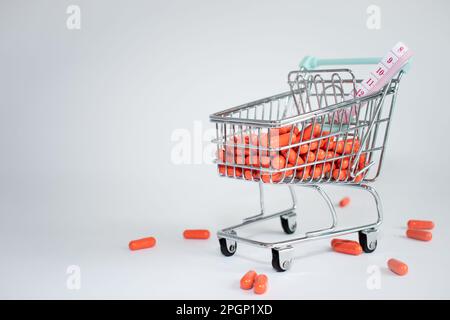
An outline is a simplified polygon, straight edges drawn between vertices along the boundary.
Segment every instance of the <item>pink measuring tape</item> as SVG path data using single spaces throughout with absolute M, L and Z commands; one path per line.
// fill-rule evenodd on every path
M 356 86 L 356 97 L 361 97 L 376 92 L 382 88 L 397 74 L 413 55 L 412 51 L 405 45 L 401 41 L 395 45 L 381 61 L 374 70 L 370 73 L 368 77 L 363 80 L 362 83 Z
M 356 97 L 359 98 L 369 95 L 378 91 L 384 87 L 404 66 L 413 55 L 412 51 L 405 45 L 401 41 L 395 45 L 368 76 L 359 84 L 355 85 L 355 92 L 351 92 L 344 100 L 350 100 Z M 350 119 L 350 115 L 355 116 L 358 109 L 356 105 L 351 110 L 351 112 L 347 111 L 343 112 L 343 120 L 348 123 Z M 339 114 L 337 114 L 334 119 L 338 121 Z

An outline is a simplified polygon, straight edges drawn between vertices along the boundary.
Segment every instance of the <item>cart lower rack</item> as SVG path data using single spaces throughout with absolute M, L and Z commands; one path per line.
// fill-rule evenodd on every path
M 361 82 L 349 68 L 309 70 L 302 66 L 299 70 L 288 73 L 290 91 L 262 99 L 213 114 L 209 119 L 216 124 L 216 137 L 213 141 L 217 146 L 217 163 L 219 176 L 259 183 L 261 212 L 248 218 L 241 223 L 218 232 L 221 251 L 225 256 L 231 256 L 236 252 L 237 242 L 272 249 L 272 266 L 278 271 L 287 271 L 292 263 L 293 245 L 306 241 L 358 232 L 360 244 L 366 253 L 373 252 L 377 246 L 377 231 L 382 221 L 382 207 L 379 195 L 367 184 L 376 180 L 380 173 L 393 111 L 403 70 L 380 91 L 357 99 L 353 98 L 356 86 Z M 331 225 L 307 232 L 301 236 L 277 242 L 263 242 L 239 236 L 236 231 L 252 224 L 280 217 L 282 229 L 288 234 L 293 234 L 297 228 L 296 215 L 297 202 L 294 186 L 301 186 L 315 189 L 327 204 L 331 218 Z M 373 223 L 346 228 L 338 228 L 338 219 L 332 201 L 322 187 L 327 184 L 339 185 L 349 188 L 355 188 L 369 192 L 373 198 L 377 214 L 376 219 Z M 287 209 L 270 214 L 266 214 L 264 202 L 264 184 L 284 185 L 288 187 L 293 204 Z

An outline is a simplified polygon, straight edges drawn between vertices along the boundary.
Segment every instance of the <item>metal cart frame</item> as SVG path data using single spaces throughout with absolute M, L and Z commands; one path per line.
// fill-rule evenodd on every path
M 314 69 L 318 66 L 343 62 L 347 64 L 377 64 L 380 58 L 329 60 L 312 59 L 310 57 L 303 60 L 300 70 L 289 73 L 288 80 L 290 91 L 252 102 L 216 113 L 210 116 L 210 120 L 216 124 L 217 137 L 213 141 L 217 146 L 218 153 L 232 151 L 232 160 L 219 158 L 216 162 L 225 169 L 224 177 L 258 182 L 260 198 L 260 213 L 244 219 L 242 223 L 221 230 L 217 233 L 222 253 L 226 256 L 232 256 L 236 251 L 238 242 L 272 250 L 272 266 L 278 271 L 287 271 L 292 264 L 293 254 L 293 246 L 305 241 L 343 235 L 357 232 L 361 246 L 366 253 L 373 252 L 377 246 L 377 231 L 383 219 L 383 213 L 381 200 L 375 189 L 367 184 L 374 181 L 379 176 L 386 146 L 390 123 L 398 91 L 399 83 L 405 70 L 400 71 L 383 89 L 373 94 L 357 99 L 348 96 L 346 92 L 356 92 L 356 85 L 362 81 L 357 80 L 350 69 Z M 284 231 L 288 234 L 294 234 L 297 226 L 296 217 L 297 201 L 294 186 L 301 186 L 315 189 L 328 206 L 332 223 L 326 227 L 308 232 L 295 238 L 274 242 L 264 242 L 236 235 L 238 230 L 256 223 L 279 217 Z M 338 218 L 332 201 L 322 186 L 328 184 L 333 184 L 368 191 L 374 200 L 377 214 L 375 221 L 369 224 L 345 228 L 338 228 Z M 287 160 L 284 168 L 265 167 L 258 161 L 258 165 L 235 161 L 236 157 L 248 154 L 247 159 L 254 151 L 261 160 L 261 155 L 282 152 L 293 152 L 291 148 L 295 147 L 300 158 L 300 149 L 303 145 L 307 146 L 306 160 L 311 150 L 313 141 L 322 142 L 324 138 L 343 142 L 344 146 L 351 140 L 353 144 L 349 153 L 340 155 L 335 151 L 331 160 L 316 160 L 288 167 Z M 287 185 L 292 199 L 292 205 L 287 209 L 270 214 L 266 213 L 264 198 L 264 183 L 282 185 Z M 294 141 L 296 137 L 293 129 L 318 125 L 322 127 L 320 137 L 307 140 Z M 288 146 L 271 145 L 274 130 L 291 126 Z M 338 170 L 337 178 L 330 173 L 307 177 L 305 173 L 308 166 L 314 171 L 317 167 L 323 169 L 327 161 L 332 164 L 334 171 Z M 244 135 L 254 135 L 256 140 L 255 144 L 244 139 Z M 343 170 L 343 158 L 351 159 L 351 164 Z M 361 147 L 357 151 L 353 139 L 360 139 Z M 365 153 L 363 167 L 357 165 Z M 342 180 L 340 175 L 344 170 L 346 174 Z M 281 178 L 275 180 L 274 176 L 282 174 Z M 263 182 L 263 175 L 270 177 Z M 268 142 L 263 144 L 264 135 Z M 328 153 L 329 144 L 328 140 L 326 148 Z

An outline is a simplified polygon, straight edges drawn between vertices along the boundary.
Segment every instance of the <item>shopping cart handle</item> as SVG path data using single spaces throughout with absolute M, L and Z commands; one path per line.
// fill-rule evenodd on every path
M 327 59 L 322 59 L 312 56 L 305 56 L 300 63 L 300 68 L 304 68 L 308 70 L 313 70 L 320 66 L 333 65 L 360 65 L 373 64 L 377 64 L 383 59 L 380 57 L 354 58 L 349 58 Z M 410 68 L 411 59 L 402 68 L 403 72 L 407 73 Z

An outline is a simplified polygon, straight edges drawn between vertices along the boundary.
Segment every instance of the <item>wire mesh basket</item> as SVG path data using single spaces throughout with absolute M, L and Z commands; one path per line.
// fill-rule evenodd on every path
M 216 138 L 213 142 L 217 144 L 217 159 L 219 174 L 233 178 L 277 184 L 359 183 L 363 181 L 374 181 L 379 175 L 388 134 L 391 115 L 400 78 L 393 79 L 383 90 L 360 99 L 350 99 L 357 85 L 362 80 L 357 80 L 349 69 L 335 69 L 333 70 L 304 70 L 290 72 L 288 76 L 290 91 L 259 100 L 213 114 L 210 119 L 216 123 Z

